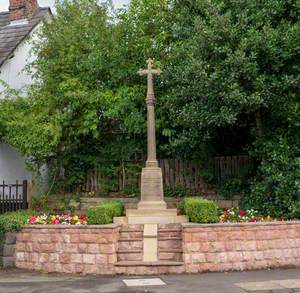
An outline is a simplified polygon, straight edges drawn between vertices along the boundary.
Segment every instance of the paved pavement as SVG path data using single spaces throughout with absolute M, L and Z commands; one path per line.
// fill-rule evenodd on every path
M 215 273 L 188 275 L 168 275 L 148 277 L 138 277 L 120 276 L 112 277 L 90 276 L 80 276 L 57 274 L 46 274 L 16 270 L 0 271 L 0 293 L 65 293 L 69 292 L 76 293 L 91 293 L 89 292 L 113 293 L 187 293 L 197 292 L 202 293 L 243 293 L 247 292 L 256 293 L 275 293 L 300 292 L 300 269 L 288 269 L 286 270 L 274 270 L 245 272 L 223 273 Z M 147 279 L 159 277 L 166 285 L 152 286 L 127 287 L 123 281 L 129 279 Z

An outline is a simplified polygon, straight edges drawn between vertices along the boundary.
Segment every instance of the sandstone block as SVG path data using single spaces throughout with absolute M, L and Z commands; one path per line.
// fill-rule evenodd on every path
M 55 243 L 42 243 L 41 245 L 40 243 L 39 250 L 41 252 L 45 252 L 49 253 L 57 251 L 56 250 L 56 248 Z
M 49 253 L 49 262 L 54 263 L 55 263 L 55 264 L 59 262 L 59 254 L 57 253 Z
M 73 243 L 64 243 L 63 246 L 64 251 L 67 251 L 69 253 L 77 253 L 78 251 L 78 245 Z
M 79 234 L 71 234 L 70 237 L 70 242 L 73 243 L 79 243 L 80 242 L 80 238 Z
M 59 263 L 64 264 L 69 264 L 71 261 L 71 254 L 67 253 L 63 253 L 59 254 Z
M 202 232 L 197 232 L 199 233 L 194 233 L 190 236 L 192 236 L 192 240 L 190 241 L 197 242 L 204 242 L 208 240 L 208 234 L 204 232 L 200 233 Z
M 87 247 L 87 252 L 92 254 L 96 254 L 100 252 L 100 248 L 98 244 L 88 244 Z
M 62 271 L 63 273 L 67 273 L 71 274 L 75 272 L 76 271 L 75 268 L 75 264 L 71 263 L 67 264 L 63 264 L 62 267 Z
M 96 259 L 94 254 L 82 254 L 83 260 L 82 262 L 85 264 L 95 264 Z
M 2 262 L 3 268 L 6 268 L 15 267 L 15 257 L 9 256 L 7 257 L 2 257 Z
M 17 252 L 15 258 L 16 261 L 20 261 L 21 262 L 25 261 L 25 253 L 23 252 Z
M 12 244 L 4 244 L 3 247 L 3 256 L 6 257 L 10 256 L 14 256 L 16 248 L 16 245 Z
M 204 253 L 193 253 L 191 256 L 192 263 L 202 263 L 206 261 L 206 258 Z
M 39 262 L 41 263 L 45 263 L 49 262 L 49 254 L 47 253 L 40 253 L 39 258 Z
M 96 234 L 80 234 L 80 242 L 87 243 L 97 243 L 98 237 L 98 235 Z
M 71 259 L 71 263 L 81 264 L 83 262 L 83 258 L 82 254 L 74 253 L 75 254 L 71 254 L 70 259 Z
M 5 235 L 5 239 L 4 243 L 9 245 L 10 244 L 16 244 L 16 241 L 17 233 L 13 232 L 7 232 Z
M 87 251 L 87 244 L 83 243 L 79 243 L 78 246 L 78 253 L 86 253 Z
M 105 253 L 110 254 L 115 252 L 116 250 L 116 244 L 112 244 L 112 243 L 110 244 L 100 244 L 100 251 L 98 252 L 103 253 Z
M 26 247 L 25 243 L 21 242 L 18 242 L 16 245 L 16 251 L 21 252 L 25 252 L 25 245 Z

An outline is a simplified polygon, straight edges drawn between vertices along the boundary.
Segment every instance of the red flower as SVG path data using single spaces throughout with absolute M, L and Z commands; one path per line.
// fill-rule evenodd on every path
M 245 212 L 247 211 L 243 210 L 239 213 L 239 217 L 240 215 L 241 217 L 245 215 L 247 213 Z
M 255 222 L 255 220 L 256 219 L 252 218 L 251 217 L 250 222 Z

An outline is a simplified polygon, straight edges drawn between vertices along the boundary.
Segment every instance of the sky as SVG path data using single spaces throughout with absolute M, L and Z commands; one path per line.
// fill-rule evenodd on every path
M 51 7 L 53 10 L 55 0 L 38 0 L 40 6 L 43 7 Z M 128 4 L 131 1 L 129 0 L 113 0 L 113 2 L 115 6 L 115 8 L 120 8 L 124 5 Z M 8 11 L 9 1 L 10 0 L 0 0 L 0 12 L 3 11 Z

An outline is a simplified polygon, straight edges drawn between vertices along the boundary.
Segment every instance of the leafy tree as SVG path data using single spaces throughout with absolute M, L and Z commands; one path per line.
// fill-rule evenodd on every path
M 107 161 L 118 161 L 123 162 L 131 158 L 139 157 L 145 152 L 146 132 L 146 110 L 145 103 L 146 81 L 137 75 L 138 69 L 145 66 L 145 61 L 149 55 L 158 56 L 161 48 L 156 48 L 154 37 L 164 22 L 160 20 L 157 25 L 152 27 L 152 19 L 155 14 L 160 18 L 163 1 L 148 1 L 149 7 L 142 12 L 143 1 L 133 1 L 130 11 L 120 13 L 117 20 L 108 2 L 100 4 L 95 0 L 61 0 L 56 3 L 57 13 L 50 22 L 44 23 L 34 47 L 34 51 L 38 58 L 31 66 L 35 71 L 36 83 L 30 90 L 28 99 L 18 99 L 23 106 L 17 110 L 17 102 L 7 102 L 15 110 L 10 112 L 11 117 L 6 124 L 6 141 L 15 146 L 29 158 L 35 171 L 45 162 L 53 171 L 54 180 L 60 175 L 62 169 L 67 180 L 63 186 L 81 185 L 87 172 L 96 165 L 105 165 L 109 173 L 112 166 Z M 139 40 L 145 33 L 147 34 L 141 42 Z
M 173 118 L 178 124 L 184 126 L 184 131 L 180 134 L 181 142 L 196 145 L 204 138 L 212 136 L 217 129 L 227 128 L 233 125 L 247 124 L 248 128 L 252 129 L 251 138 L 252 142 L 256 137 L 265 135 L 269 129 L 273 130 L 274 124 L 279 127 L 287 123 L 288 112 L 298 104 L 299 84 L 299 6 L 296 1 L 279 1 L 275 0 L 263 1 L 196 1 L 184 0 L 174 2 L 174 8 L 177 13 L 173 31 L 175 38 L 171 49 L 168 70 L 168 79 L 171 89 L 169 102 L 174 114 Z
M 265 213 L 286 214 L 291 218 L 297 215 L 299 196 L 300 112 L 299 99 L 300 69 L 299 62 L 300 42 L 299 3 L 295 0 L 259 0 L 255 1 L 229 0 L 133 0 L 128 10 L 112 11 L 108 2 L 100 4 L 95 0 L 58 0 L 57 13 L 49 23 L 45 23 L 40 33 L 40 40 L 34 45 L 38 59 L 33 65 L 36 70 L 36 83 L 31 89 L 28 99 L 5 100 L 1 108 L 0 130 L 5 133 L 4 140 L 18 147 L 37 166 L 46 162 L 58 173 L 63 168 L 68 185 L 82 185 L 86 172 L 96 164 L 104 167 L 109 172 L 115 172 L 112 166 L 103 161 L 112 159 L 122 162 L 146 154 L 146 112 L 145 101 L 146 81 L 137 75 L 138 68 L 145 67 L 145 61 L 150 55 L 164 72 L 156 81 L 157 106 L 156 111 L 159 155 L 199 159 L 208 162 L 207 158 L 215 154 L 228 155 L 249 152 L 261 163 L 257 175 L 249 184 L 249 190 L 243 204 L 256 208 Z
M 278 214 L 285 214 L 292 218 L 291 210 L 299 200 L 299 169 L 300 139 L 299 124 L 300 120 L 299 101 L 300 64 L 299 47 L 300 43 L 299 2 L 270 0 L 266 1 L 196 1 L 184 0 L 174 2 L 175 17 L 173 31 L 174 38 L 166 67 L 168 74 L 167 80 L 170 86 L 168 103 L 176 123 L 182 130 L 176 132 L 176 144 L 194 153 L 205 140 L 211 153 L 224 151 L 224 145 L 230 146 L 227 154 L 232 154 L 249 149 L 262 163 L 257 176 L 251 184 L 250 193 L 247 194 L 249 205 L 265 213 Z M 234 146 L 231 141 L 237 142 Z

